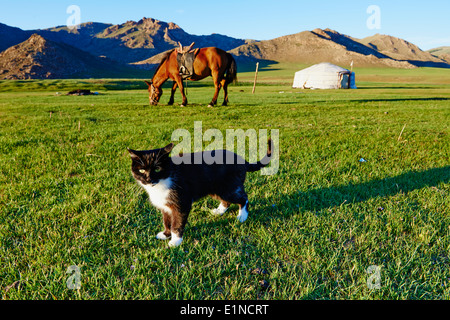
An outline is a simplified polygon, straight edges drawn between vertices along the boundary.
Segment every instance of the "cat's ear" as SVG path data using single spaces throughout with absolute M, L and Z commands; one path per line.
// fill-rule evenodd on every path
M 163 148 L 164 152 L 168 154 L 171 152 L 174 147 L 174 145 L 175 144 L 171 143 L 170 144 Z
M 138 159 L 140 159 L 140 155 L 139 157 L 138 152 L 129 148 L 127 148 L 128 151 L 130 155 L 133 160 Z

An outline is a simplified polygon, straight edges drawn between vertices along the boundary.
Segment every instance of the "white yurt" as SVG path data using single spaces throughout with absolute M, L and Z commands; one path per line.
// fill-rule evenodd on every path
M 310 89 L 357 89 L 355 82 L 355 73 L 353 72 L 330 63 L 320 63 L 295 73 L 293 88 Z

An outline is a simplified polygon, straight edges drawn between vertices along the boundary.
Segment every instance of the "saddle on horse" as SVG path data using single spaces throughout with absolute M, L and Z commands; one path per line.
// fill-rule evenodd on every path
M 193 76 L 194 74 L 194 62 L 195 56 L 198 51 L 199 50 L 192 50 L 193 45 L 194 47 L 195 42 L 193 43 L 188 47 L 183 47 L 179 41 L 178 43 L 180 47 L 177 49 L 177 60 L 179 68 L 179 73 L 183 79 L 187 79 Z

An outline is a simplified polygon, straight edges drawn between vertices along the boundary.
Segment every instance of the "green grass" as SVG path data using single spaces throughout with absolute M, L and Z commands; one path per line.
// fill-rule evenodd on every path
M 442 84 L 436 83 L 434 69 L 421 85 L 414 81 L 391 85 L 368 81 L 359 91 L 295 91 L 287 84 L 258 86 L 253 96 L 251 84 L 231 87 L 230 107 L 210 109 L 205 107 L 213 94 L 208 82 L 189 89 L 189 107 L 167 106 L 167 89 L 159 106 L 150 108 L 146 91 L 137 81 L 123 82 L 87 80 L 0 82 L 0 107 L 0 292 L 4 299 L 450 299 L 450 237 L 450 138 L 450 90 L 448 70 L 441 70 Z M 280 133 L 280 171 L 271 177 L 250 173 L 246 183 L 250 204 L 250 218 L 242 225 L 236 221 L 237 207 L 219 218 L 209 215 L 209 209 L 218 205 L 212 199 L 203 199 L 194 205 L 182 246 L 171 250 L 154 236 L 162 229 L 162 218 L 132 178 L 127 148 L 155 148 L 167 145 L 175 128 L 186 128 L 192 133 L 194 121 L 203 122 L 203 130 L 217 128 L 224 132 L 229 128 L 279 129 Z M 95 85 L 101 95 L 84 97 L 58 96 L 54 92 Z M 81 269 L 81 290 L 68 290 L 66 268 L 75 264 Z M 381 289 L 368 289 L 366 270 L 372 265 L 381 266 Z M 261 82 L 288 75 L 291 70 L 278 70 L 275 75 L 269 71 L 261 72 Z M 264 279 L 269 287 L 260 284 Z

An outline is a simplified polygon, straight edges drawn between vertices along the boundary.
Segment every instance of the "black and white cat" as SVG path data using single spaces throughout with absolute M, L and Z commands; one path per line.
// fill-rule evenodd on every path
M 251 164 L 246 161 L 236 154 L 225 150 L 207 151 L 200 153 L 193 153 L 172 157 L 168 156 L 174 147 L 172 143 L 163 148 L 145 151 L 137 151 L 128 149 L 132 160 L 132 173 L 138 184 L 142 186 L 146 191 L 152 204 L 162 212 L 164 227 L 164 231 L 158 233 L 156 237 L 161 240 L 171 239 L 168 246 L 175 247 L 181 244 L 184 231 L 193 202 L 208 195 L 220 201 L 219 207 L 213 210 L 213 214 L 220 215 L 224 214 L 231 204 L 239 204 L 238 221 L 243 222 L 248 218 L 248 199 L 244 186 L 246 173 L 257 171 L 269 164 L 272 152 L 272 142 L 269 138 L 267 155 L 261 161 Z M 195 159 L 200 156 L 211 159 L 222 159 L 212 164 L 208 164 L 203 161 L 199 164 Z

